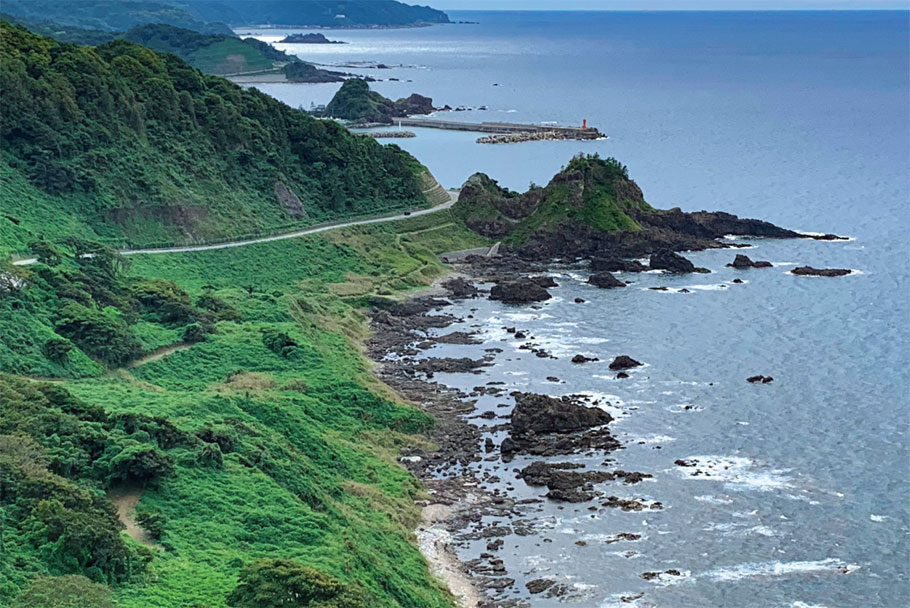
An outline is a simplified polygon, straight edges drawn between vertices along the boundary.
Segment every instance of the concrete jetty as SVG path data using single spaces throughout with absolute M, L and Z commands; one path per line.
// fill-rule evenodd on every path
M 544 125 L 495 122 L 470 123 L 466 122 L 411 118 L 395 118 L 393 124 L 405 127 L 416 127 L 498 134 L 537 133 L 557 133 L 563 137 L 571 139 L 590 140 L 601 138 L 605 136 L 596 128 L 587 126 L 559 126 L 550 124 Z

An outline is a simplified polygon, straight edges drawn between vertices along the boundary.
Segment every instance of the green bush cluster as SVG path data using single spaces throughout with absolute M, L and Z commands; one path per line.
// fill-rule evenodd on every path
M 215 311 L 193 306 L 189 295 L 174 283 L 163 279 L 151 280 L 128 276 L 128 262 L 116 253 L 98 244 L 76 239 L 69 239 L 61 243 L 35 242 L 31 249 L 44 263 L 9 271 L 15 272 L 21 284 L 0 296 L 0 330 L 12 337 L 0 344 L 0 369 L 22 373 L 61 376 L 82 375 L 88 358 L 108 367 L 124 366 L 150 350 L 179 341 L 191 343 L 203 341 L 213 330 L 216 319 L 232 317 L 230 307 L 215 300 L 203 301 Z

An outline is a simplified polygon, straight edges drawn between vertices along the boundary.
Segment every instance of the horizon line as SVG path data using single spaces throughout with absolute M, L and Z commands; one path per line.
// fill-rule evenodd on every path
M 643 13 L 647 12 L 678 13 L 760 13 L 765 12 L 769 13 L 776 12 L 899 12 L 910 13 L 910 7 L 904 8 L 890 8 L 886 7 L 870 8 L 835 8 L 768 8 L 734 9 L 703 8 L 699 9 L 655 8 L 646 9 L 642 8 L 614 9 L 609 8 L 591 9 L 586 8 L 572 9 L 523 9 L 501 8 L 490 9 L 480 8 L 438 8 L 437 10 L 448 12 L 528 12 L 551 13 L 586 12 L 610 12 Z

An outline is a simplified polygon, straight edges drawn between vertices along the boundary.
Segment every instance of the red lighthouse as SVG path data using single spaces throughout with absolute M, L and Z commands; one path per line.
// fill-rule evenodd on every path
M 586 119 L 583 119 L 582 129 L 585 130 L 587 129 L 587 124 Z

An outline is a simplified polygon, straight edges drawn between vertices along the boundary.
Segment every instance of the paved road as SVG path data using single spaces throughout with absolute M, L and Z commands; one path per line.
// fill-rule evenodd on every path
M 448 191 L 450 199 L 446 202 L 426 209 L 416 210 L 407 215 L 403 213 L 392 216 L 383 216 L 371 218 L 326 224 L 297 231 L 253 239 L 233 241 L 215 244 L 164 248 L 140 249 L 127 249 L 118 251 L 122 255 L 153 254 L 176 253 L 230 248 L 288 239 L 355 226 L 395 221 L 431 214 L 450 208 L 457 202 L 459 191 Z M 37 263 L 37 258 L 29 258 L 12 262 L 14 265 L 23 266 Z

